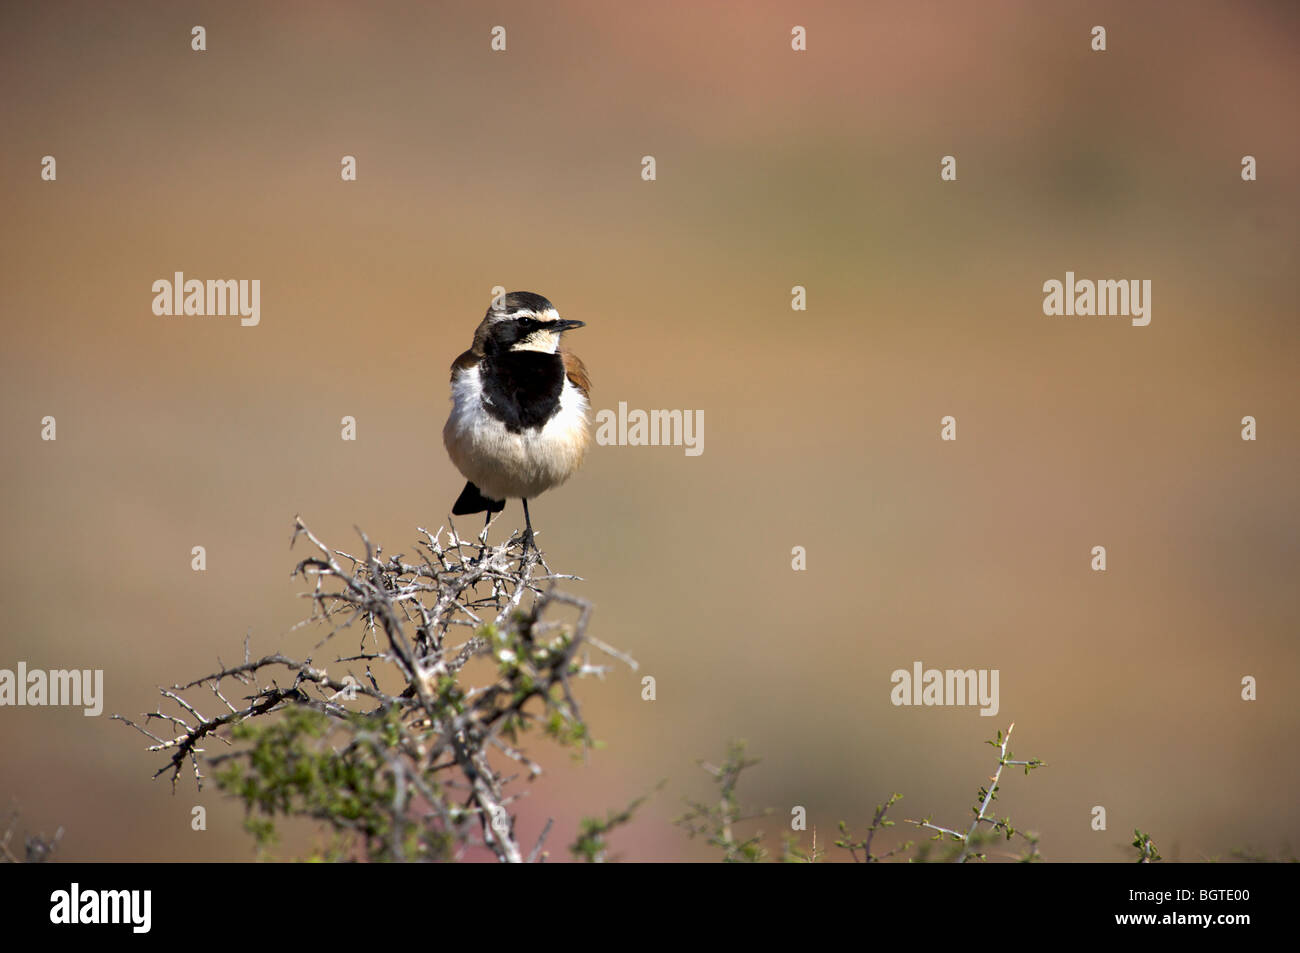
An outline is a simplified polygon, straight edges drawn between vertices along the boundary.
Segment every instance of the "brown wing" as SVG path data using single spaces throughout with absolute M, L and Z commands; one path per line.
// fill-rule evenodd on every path
M 568 380 L 586 396 L 590 396 L 590 380 L 584 364 L 575 354 L 561 347 L 560 352 Z
M 482 357 L 477 354 L 471 349 L 464 352 L 456 358 L 451 367 L 451 376 L 454 381 L 456 371 L 470 369 L 478 364 Z

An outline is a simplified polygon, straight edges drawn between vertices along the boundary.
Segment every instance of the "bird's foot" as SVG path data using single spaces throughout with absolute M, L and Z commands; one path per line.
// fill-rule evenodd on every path
M 492 521 L 492 514 L 489 512 L 483 528 L 478 536 L 478 540 L 480 544 L 479 554 L 480 563 L 485 555 L 488 548 L 488 536 Z

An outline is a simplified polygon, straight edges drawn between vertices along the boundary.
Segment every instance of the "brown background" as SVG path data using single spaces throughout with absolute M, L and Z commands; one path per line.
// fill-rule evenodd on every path
M 441 448 L 449 363 L 466 345 L 495 285 L 541 292 L 588 327 L 571 338 L 593 373 L 595 407 L 703 409 L 706 452 L 597 446 L 579 477 L 532 508 L 553 566 L 585 576 L 598 636 L 632 653 L 659 682 L 654 704 L 627 671 L 584 688 L 594 732 L 608 744 L 585 766 L 534 745 L 550 770 L 522 808 L 525 833 L 556 815 L 551 856 L 561 860 L 580 814 L 601 814 L 669 779 L 616 844 L 628 860 L 714 857 L 670 827 L 684 797 L 708 790 L 695 764 L 740 735 L 763 760 L 742 790 L 748 803 L 775 808 L 770 833 L 803 804 L 823 843 L 841 817 L 860 827 L 891 790 L 906 794 L 896 814 L 959 822 L 993 762 L 983 739 L 1015 720 L 1018 753 L 1051 766 L 1007 782 L 999 809 L 1041 834 L 1048 859 L 1120 860 L 1134 825 L 1151 832 L 1167 858 L 1194 860 L 1246 846 L 1278 852 L 1297 842 L 1297 447 L 1297 12 L 1293 4 L 654 4 L 626 10 L 598 3 L 473 5 L 7 4 L 0 18 L 3 101 L 0 408 L 4 502 L 2 667 L 105 668 L 105 717 L 64 709 L 0 709 L 0 791 L 36 830 L 65 826 L 64 859 L 250 859 L 239 807 L 184 783 L 173 798 L 138 736 L 106 716 L 153 708 L 156 685 L 201 675 L 251 632 L 255 651 L 304 651 L 289 540 L 294 513 L 344 549 L 356 526 L 406 552 L 419 525 L 439 526 L 463 482 Z M 1001 713 L 891 707 L 889 673 L 912 664 L 1001 669 Z M 1070 270 L 1090 278 L 1151 278 L 1153 322 L 1043 316 L 1041 284 Z M 262 325 L 151 314 L 153 280 L 186 276 L 262 280 Z M 189 831 L 193 804 L 210 807 L 209 831 Z M 341 155 L 358 156 L 359 181 L 340 182 Z M 508 53 L 489 52 L 489 29 L 508 27 Z M 958 157 L 958 182 L 938 181 L 942 155 Z M 1244 674 L 1260 678 L 1259 701 L 1238 699 Z M 1089 50 L 1092 24 L 1108 27 L 1109 51 Z M 793 24 L 808 27 L 808 53 L 790 52 Z M 1259 182 L 1240 181 L 1242 155 L 1258 157 Z M 1108 548 L 1109 572 L 1089 571 L 1090 548 Z M 958 442 L 939 442 L 943 415 L 958 417 Z M 359 419 L 359 441 L 339 440 L 341 416 Z M 790 311 L 792 285 L 808 287 L 808 312 Z M 1238 439 L 1243 415 L 1259 419 L 1258 442 Z M 190 571 L 191 546 L 207 546 L 208 572 Z M 207 52 L 190 51 L 191 25 L 207 27 Z M 38 439 L 44 415 L 58 418 L 58 442 Z M 57 157 L 58 182 L 38 178 L 44 154 Z M 658 182 L 640 180 L 644 154 L 658 157 Z M 808 547 L 808 571 L 791 571 L 792 546 Z M 1109 810 L 1109 831 L 1088 829 L 1097 804 Z

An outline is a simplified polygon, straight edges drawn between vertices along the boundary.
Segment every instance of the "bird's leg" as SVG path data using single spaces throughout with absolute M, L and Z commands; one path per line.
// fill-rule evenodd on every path
M 525 554 L 530 545 L 536 550 L 536 545 L 534 539 L 534 534 L 531 525 L 527 500 L 525 497 L 522 501 L 525 516 L 526 528 L 523 537 L 523 547 Z

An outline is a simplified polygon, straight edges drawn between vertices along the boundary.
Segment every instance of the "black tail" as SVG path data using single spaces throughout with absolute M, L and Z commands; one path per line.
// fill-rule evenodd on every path
M 465 515 L 481 512 L 494 513 L 503 510 L 505 506 L 505 500 L 493 500 L 484 496 L 476 485 L 471 482 L 467 482 L 466 486 L 454 504 L 452 510 L 452 515 Z

